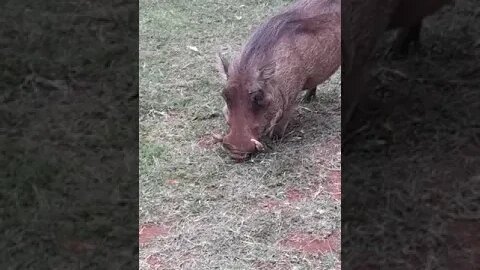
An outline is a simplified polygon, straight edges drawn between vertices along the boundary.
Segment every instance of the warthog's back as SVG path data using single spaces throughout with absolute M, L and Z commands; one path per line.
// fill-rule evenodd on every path
M 308 0 L 306 1 L 298 1 L 293 5 L 297 8 L 306 16 L 305 24 L 313 26 L 314 35 L 300 37 L 297 43 L 301 48 L 297 51 L 302 52 L 301 59 L 308 59 L 305 64 L 306 73 L 310 75 L 304 88 L 312 88 L 326 80 L 337 70 L 341 63 L 341 49 L 340 45 L 341 39 L 341 0 L 328 0 L 324 1 L 314 0 Z
M 276 70 L 275 75 L 277 83 L 288 88 L 282 91 L 298 91 L 304 89 L 306 79 L 309 85 L 316 85 L 327 79 L 338 69 L 341 60 L 340 43 L 341 36 L 340 29 L 340 0 L 335 0 L 297 1 L 278 15 L 273 17 L 258 28 L 247 42 L 237 63 L 237 68 L 250 69 L 255 69 L 272 62 L 276 64 Z
M 303 85 L 302 89 L 308 89 L 314 87 L 329 78 L 338 68 L 341 62 L 341 49 L 340 45 L 341 37 L 341 22 L 339 13 L 327 13 L 301 20 L 306 28 L 311 28 L 302 34 L 297 34 L 293 38 L 287 36 L 281 39 L 275 48 L 272 60 L 279 64 L 280 67 L 286 67 L 279 70 L 279 78 L 289 79 L 293 76 L 292 72 L 296 72 L 299 79 L 307 80 L 306 85 Z

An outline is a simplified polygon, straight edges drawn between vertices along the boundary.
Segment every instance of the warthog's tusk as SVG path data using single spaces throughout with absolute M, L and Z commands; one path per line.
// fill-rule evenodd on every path
M 225 118 L 228 119 L 228 108 L 226 104 L 222 109 L 222 112 Z
M 257 140 L 252 138 L 250 141 L 254 143 L 257 150 L 260 151 L 264 151 L 265 149 L 265 148 L 262 143 Z
M 212 134 L 212 136 L 214 139 L 216 143 L 224 141 L 223 140 L 223 136 L 219 134 Z

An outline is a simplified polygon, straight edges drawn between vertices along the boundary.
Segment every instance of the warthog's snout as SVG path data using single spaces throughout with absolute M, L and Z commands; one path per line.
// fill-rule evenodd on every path
M 244 139 L 238 139 L 229 134 L 224 137 L 220 135 L 214 135 L 214 138 L 219 142 L 221 142 L 224 148 L 228 153 L 232 159 L 240 162 L 246 160 L 250 155 L 255 153 L 259 151 L 264 151 L 264 145 L 256 139 L 252 138 L 248 140 Z

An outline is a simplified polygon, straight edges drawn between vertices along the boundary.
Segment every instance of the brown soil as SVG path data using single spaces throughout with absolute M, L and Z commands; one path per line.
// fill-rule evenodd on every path
M 159 255 L 153 254 L 149 256 L 148 256 L 146 260 L 147 263 L 150 267 L 150 269 L 155 270 L 156 270 L 164 269 L 165 266 L 162 259 L 161 259 Z
M 334 171 L 330 171 L 328 178 L 328 187 L 327 189 L 331 196 L 336 200 L 340 201 L 341 199 L 341 171 L 336 170 Z
M 141 226 L 139 233 L 139 243 L 141 246 L 149 244 L 152 241 L 158 238 L 168 236 L 170 232 L 170 228 L 164 225 L 154 224 L 145 224 Z

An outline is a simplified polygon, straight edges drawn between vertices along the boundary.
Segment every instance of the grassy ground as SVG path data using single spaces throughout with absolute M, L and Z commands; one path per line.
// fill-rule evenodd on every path
M 390 113 L 373 119 L 374 124 L 343 149 L 342 166 L 344 195 L 342 217 L 347 221 L 343 231 L 347 237 L 341 240 L 356 242 L 356 247 L 351 246 L 342 257 L 352 259 L 341 263 L 349 266 L 353 263 L 371 263 L 373 269 L 478 269 L 479 247 L 479 201 L 480 149 L 479 136 L 480 94 L 478 90 L 480 70 L 478 65 L 480 32 L 478 21 L 479 12 L 474 0 L 459 0 L 455 8 L 450 7 L 427 19 L 421 37 L 423 49 L 405 60 L 391 61 L 380 55 L 375 77 L 377 86 L 402 100 Z M 377 262 L 389 262 L 388 266 L 379 267 Z M 363 194 L 357 197 L 350 194 Z
M 221 111 L 223 104 L 220 94 L 222 83 L 215 69 L 215 53 L 220 50 L 232 55 L 246 39 L 251 30 L 262 20 L 290 1 L 273 0 L 261 1 L 247 0 L 163 1 L 141 0 L 140 5 L 140 241 L 140 269 L 334 269 L 339 267 L 340 204 L 339 199 L 340 159 L 340 77 L 338 73 L 328 82 L 320 86 L 318 100 L 308 105 L 302 104 L 290 133 L 283 141 L 274 143 L 273 149 L 242 164 L 233 163 L 217 145 L 213 145 L 208 133 L 224 131 L 225 126 Z

